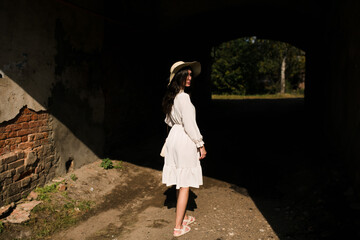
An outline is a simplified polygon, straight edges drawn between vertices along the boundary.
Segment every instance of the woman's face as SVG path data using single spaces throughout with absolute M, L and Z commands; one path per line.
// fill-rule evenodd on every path
M 191 85 L 192 76 L 192 72 L 189 68 L 188 71 L 188 73 L 185 84 L 185 87 L 190 87 Z

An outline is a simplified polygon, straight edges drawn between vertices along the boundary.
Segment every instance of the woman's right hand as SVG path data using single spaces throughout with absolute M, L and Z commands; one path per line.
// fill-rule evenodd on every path
M 200 160 L 205 158 L 207 153 L 205 149 L 205 146 L 203 146 L 199 148 L 200 152 L 200 159 L 199 157 Z

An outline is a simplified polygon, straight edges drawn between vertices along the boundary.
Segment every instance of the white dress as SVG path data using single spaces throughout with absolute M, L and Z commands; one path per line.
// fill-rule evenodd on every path
M 178 190 L 181 187 L 192 187 L 199 188 L 199 185 L 203 185 L 202 170 L 199 159 L 200 155 L 198 148 L 204 145 L 204 143 L 196 122 L 195 108 L 191 102 L 189 95 L 183 91 L 180 91 L 175 98 L 171 113 L 165 118 L 165 121 L 171 128 L 165 143 L 165 159 L 162 176 L 162 182 L 168 186 L 175 185 Z

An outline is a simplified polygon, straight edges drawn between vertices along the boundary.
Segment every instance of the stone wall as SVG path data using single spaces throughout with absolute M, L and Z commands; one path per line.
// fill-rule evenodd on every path
M 24 107 L 15 119 L 0 124 L 0 187 L 1 191 L 0 198 L 0 206 L 8 202 L 17 201 L 27 194 L 38 185 L 43 185 L 46 181 L 54 176 L 55 154 L 51 125 L 51 119 L 49 114 L 45 112 L 36 112 Z
M 51 179 L 54 175 L 55 155 L 53 140 L 52 138 L 51 119 L 49 114 L 45 112 L 35 112 L 25 107 L 20 112 L 18 116 L 11 121 L 0 124 L 0 187 L 1 191 L 0 200 L 0 205 L 10 202 L 17 201 L 27 194 L 38 185 L 43 185 L 47 179 Z

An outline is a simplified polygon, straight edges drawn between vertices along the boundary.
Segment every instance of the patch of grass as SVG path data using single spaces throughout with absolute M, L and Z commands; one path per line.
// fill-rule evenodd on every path
M 69 192 L 66 191 L 62 192 L 58 191 L 58 185 L 65 182 L 63 180 L 62 182 L 44 186 L 45 187 L 39 187 L 35 190 L 38 194 L 38 200 L 43 200 L 43 202 L 34 207 L 32 211 L 31 210 L 30 220 L 18 226 L 31 228 L 31 235 L 26 238 L 31 240 L 50 239 L 50 236 L 55 233 L 75 225 L 81 217 L 95 205 L 95 202 L 87 200 L 78 199 Z M 7 227 L 0 220 L 0 233 L 8 230 Z M 0 239 L 2 239 L 2 235 L 0 234 Z
M 37 187 L 34 191 L 38 193 L 38 195 L 37 199 L 40 200 L 47 201 L 51 201 L 50 194 L 53 193 L 57 192 L 57 186 L 61 183 L 54 183 L 54 184 L 43 186 L 45 187 Z
M 102 167 L 105 169 L 112 169 L 114 167 L 112 162 L 109 158 L 106 158 L 102 159 L 102 161 L 100 165 Z
M 68 192 L 66 191 L 62 192 L 61 195 L 65 198 L 69 200 L 71 198 L 68 196 Z
M 89 210 L 94 203 L 92 201 L 84 200 L 79 201 L 73 200 L 70 201 L 65 203 L 63 206 L 65 209 L 69 209 L 76 210 L 76 209 L 81 211 L 85 211 Z
M 304 94 L 300 92 L 296 92 L 294 93 L 276 94 L 272 94 L 246 95 L 218 95 L 214 94 L 212 95 L 212 99 L 217 100 L 233 100 L 252 99 L 272 99 L 291 98 L 304 98 Z
M 70 177 L 73 181 L 75 181 L 79 178 L 74 174 L 71 174 Z
M 74 203 L 72 202 L 68 202 L 66 203 L 62 206 L 66 209 L 74 209 L 75 207 Z
M 123 168 L 122 163 L 122 161 L 118 161 L 114 166 L 115 169 L 122 169 Z
M 32 211 L 32 213 L 36 213 L 45 211 L 50 212 L 55 212 L 55 208 L 50 204 L 46 204 L 42 203 L 44 204 L 40 204 L 34 207 Z
M 95 203 L 91 201 L 85 200 L 77 200 L 70 198 L 66 192 L 57 192 L 49 196 L 52 201 L 46 201 L 41 204 L 37 205 L 32 211 L 31 220 L 26 224 L 33 229 L 33 239 L 43 239 L 53 234 L 57 231 L 67 228 L 76 224 L 80 216 L 90 209 Z
M 78 208 L 82 211 L 85 211 L 89 210 L 94 203 L 92 201 L 82 200 L 83 201 L 79 201 L 77 204 Z
M 44 206 L 41 211 L 35 212 L 35 217 L 31 219 L 29 223 L 33 230 L 34 234 L 34 239 L 43 239 L 48 236 L 59 230 L 72 226 L 77 222 L 77 214 L 74 209 L 66 209 L 58 205 L 54 207 Z M 46 205 L 50 203 L 45 203 Z

